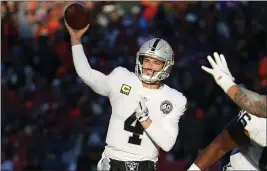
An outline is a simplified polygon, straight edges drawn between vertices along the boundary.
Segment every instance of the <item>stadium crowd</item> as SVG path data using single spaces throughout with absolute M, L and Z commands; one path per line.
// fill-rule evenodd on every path
M 114 68 L 120 65 L 134 71 L 136 53 L 141 44 L 152 37 L 160 37 L 168 41 L 174 49 L 176 64 L 167 83 L 172 87 L 184 93 L 189 102 L 187 111 L 180 121 L 180 132 L 175 147 L 168 154 L 162 153 L 160 157 L 160 161 L 185 161 L 186 165 L 191 164 L 199 152 L 206 147 L 209 143 L 237 113 L 238 109 L 215 84 L 214 80 L 201 70 L 200 65 L 207 65 L 206 56 L 216 51 L 225 54 L 231 71 L 237 82 L 254 91 L 267 93 L 266 89 L 267 83 L 266 30 L 266 12 L 264 2 L 160 2 L 141 1 L 137 2 L 83 2 L 90 10 L 91 25 L 83 38 L 83 42 L 86 54 L 92 67 L 107 74 Z M 108 99 L 97 95 L 85 85 L 77 75 L 73 65 L 69 36 L 63 24 L 63 14 L 65 6 L 72 2 L 34 1 L 21 2 L 9 1 L 1 1 L 1 55 L 2 59 L 1 66 L 1 149 L 2 169 L 18 171 L 25 170 L 50 170 L 54 169 L 67 170 L 95 170 L 105 144 L 105 137 L 109 120 L 111 109 Z

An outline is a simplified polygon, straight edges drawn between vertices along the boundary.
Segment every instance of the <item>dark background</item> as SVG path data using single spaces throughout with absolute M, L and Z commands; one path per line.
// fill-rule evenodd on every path
M 208 145 L 211 141 L 238 112 L 237 106 L 231 102 L 215 82 L 211 76 L 201 70 L 200 65 L 208 65 L 206 56 L 216 51 L 225 55 L 231 72 L 236 79 L 236 83 L 243 85 L 249 89 L 259 92 L 266 93 L 266 62 L 266 16 L 267 2 L 141 2 L 83 2 L 91 11 L 90 27 L 83 37 L 84 50 L 92 67 L 107 74 L 117 66 L 123 66 L 134 72 L 135 56 L 142 43 L 153 37 L 159 37 L 168 41 L 174 49 L 176 62 L 171 75 L 167 82 L 172 87 L 184 93 L 189 100 L 187 113 L 180 120 L 180 131 L 178 139 L 172 151 L 168 153 L 160 152 L 159 170 L 180 170 L 191 163 L 199 152 Z M 1 2 L 1 129 L 1 155 L 2 169 L 13 168 L 14 171 L 29 170 L 94 170 L 105 145 L 105 137 L 110 116 L 111 110 L 108 99 L 95 94 L 89 87 L 85 85 L 77 75 L 73 66 L 69 36 L 64 27 L 62 16 L 65 6 L 72 2 L 33 2 Z M 227 157 L 222 162 L 227 162 Z

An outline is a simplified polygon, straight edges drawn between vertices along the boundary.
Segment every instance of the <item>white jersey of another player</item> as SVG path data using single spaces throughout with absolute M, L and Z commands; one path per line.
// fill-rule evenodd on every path
M 164 84 L 160 89 L 152 89 L 144 88 L 141 82 L 135 74 L 122 67 L 118 67 L 110 74 L 109 79 L 110 85 L 112 88 L 109 98 L 112 106 L 112 114 L 110 120 L 106 141 L 107 145 L 104 152 L 109 157 L 117 160 L 128 161 L 150 160 L 157 161 L 159 146 L 151 140 L 147 133 L 136 119 L 134 112 L 137 105 L 138 95 L 144 96 L 147 100 L 147 106 L 149 110 L 151 120 L 155 123 L 159 130 L 166 131 L 175 137 L 178 135 L 178 122 L 180 117 L 184 111 L 186 103 L 186 99 L 182 94 Z M 171 146 L 175 143 L 175 139 L 166 139 L 164 143 L 172 144 Z M 167 151 L 171 149 L 163 149 Z
M 230 160 L 229 164 L 224 167 L 224 170 L 249 170 L 251 171 L 260 170 L 260 163 L 261 165 L 264 161 L 266 164 L 266 158 L 264 158 L 264 154 L 267 151 L 263 150 L 267 147 L 250 147 L 247 152 L 244 152 L 242 149 L 242 152 L 238 149 L 233 150 L 232 154 L 231 152 Z
M 250 114 L 243 110 L 239 113 L 238 120 L 244 127 L 244 128 L 249 134 L 251 141 L 251 146 L 245 149 L 244 148 L 238 149 L 233 150 L 230 157 L 230 162 L 226 167 L 225 165 L 225 170 L 260 170 L 260 165 L 267 162 L 266 159 L 266 139 L 266 118 L 260 118 Z
M 248 133 L 250 138 L 253 145 L 264 146 L 262 147 L 266 146 L 266 128 L 266 120 L 267 122 L 266 118 L 261 118 L 256 116 L 249 113 L 244 110 L 241 110 L 239 113 L 238 117 L 238 121 L 242 124 L 244 128 Z

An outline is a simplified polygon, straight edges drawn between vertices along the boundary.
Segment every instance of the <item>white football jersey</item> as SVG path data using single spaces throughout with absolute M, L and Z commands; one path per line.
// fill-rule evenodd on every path
M 180 117 L 183 113 L 186 106 L 187 100 L 182 94 L 164 84 L 160 89 L 150 89 L 142 87 L 142 83 L 135 74 L 122 67 L 116 67 L 108 77 L 109 86 L 111 87 L 111 91 L 108 96 L 112 107 L 112 112 L 109 124 L 106 140 L 107 145 L 105 148 L 104 154 L 109 158 L 122 161 L 137 161 L 148 160 L 157 161 L 159 146 L 154 143 L 144 130 L 140 123 L 137 120 L 134 112 L 137 106 L 140 95 L 145 97 L 147 100 L 146 104 L 149 111 L 149 116 L 153 123 L 162 123 L 165 130 L 172 124 L 168 121 L 176 122 L 175 128 L 170 130 L 178 133 L 178 122 Z
M 238 149 L 233 150 L 230 157 L 230 163 L 227 168 L 227 169 L 224 170 L 249 170 L 253 171 L 256 170 L 260 170 L 259 165 L 260 162 L 264 162 L 263 156 L 264 150 L 263 152 L 264 147 L 257 146 L 259 147 L 250 147 L 245 153 L 242 149 L 242 152 Z M 267 162 L 266 160 L 265 162 Z
M 252 145 L 246 150 L 242 150 L 236 149 L 231 153 L 230 159 L 230 163 L 226 169 L 227 170 L 260 170 L 259 167 L 259 163 L 263 161 L 264 148 L 266 148 L 266 118 L 260 118 L 256 116 L 252 115 L 244 110 L 241 110 L 238 116 L 238 120 L 244 127 L 244 128 L 249 134 L 251 141 Z
M 255 146 L 266 146 L 266 137 L 267 139 L 266 133 L 267 133 L 266 129 L 267 124 L 266 123 L 266 118 L 261 118 L 256 116 L 249 113 L 244 110 L 241 110 L 239 113 L 238 117 L 238 121 L 242 124 L 244 128 L 249 134 L 250 138 L 252 142 Z

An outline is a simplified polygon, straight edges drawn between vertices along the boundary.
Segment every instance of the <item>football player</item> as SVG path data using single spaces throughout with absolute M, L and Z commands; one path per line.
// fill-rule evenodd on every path
M 115 68 L 108 76 L 91 68 L 84 53 L 81 41 L 81 35 L 88 29 L 89 25 L 85 28 L 79 31 L 71 29 L 65 21 L 66 26 L 71 37 L 72 51 L 74 65 L 77 73 L 80 77 L 92 90 L 100 95 L 109 97 L 112 108 L 112 112 L 109 124 L 106 140 L 107 144 L 98 165 L 98 170 L 111 170 L 152 171 L 156 170 L 155 165 L 158 159 L 158 153 L 160 148 L 166 151 L 170 151 L 175 143 L 178 133 L 178 124 L 180 116 L 185 112 L 187 100 L 183 94 L 160 82 L 169 76 L 171 69 L 174 64 L 174 56 L 173 51 L 169 44 L 164 39 L 155 38 L 144 43 L 137 54 L 136 60 L 135 73 L 128 71 L 126 68 L 120 67 Z
M 234 119 L 229 125 L 204 151 L 191 166 L 188 170 L 203 170 L 207 168 L 224 155 L 225 153 L 238 147 L 238 150 L 234 150 L 230 158 L 230 164 L 224 168 L 229 170 L 233 169 L 236 170 L 250 170 L 251 168 L 264 169 L 266 166 L 266 149 L 262 147 L 266 146 L 266 119 L 256 117 L 266 117 L 266 97 L 237 86 L 234 82 L 234 80 L 228 68 L 224 55 L 220 55 L 215 52 L 214 55 L 215 61 L 208 55 L 208 60 L 212 67 L 212 69 L 202 66 L 202 69 L 211 74 L 212 74 L 216 82 L 228 95 L 232 100 L 242 108 L 245 109 L 240 112 L 238 119 Z
M 267 117 L 267 102 L 266 104 L 267 96 L 265 95 L 261 95 L 257 93 L 248 90 L 239 86 L 234 83 L 234 79 L 231 74 L 228 68 L 225 58 L 223 54 L 219 54 L 215 52 L 214 54 L 215 62 L 210 55 L 207 58 L 212 67 L 212 69 L 202 66 L 202 69 L 207 72 L 211 74 L 214 78 L 216 82 L 233 101 L 241 108 L 245 110 L 251 114 L 260 117 Z
M 230 163 L 223 168 L 224 171 L 229 170 L 255 170 L 266 171 L 267 169 L 266 133 L 266 119 L 262 118 L 252 115 L 244 110 L 242 110 L 239 114 L 237 118 L 232 121 L 223 131 L 223 132 L 214 139 L 211 143 L 195 161 L 188 170 L 192 171 L 201 170 L 205 170 L 213 164 L 228 152 L 233 150 L 230 157 Z

